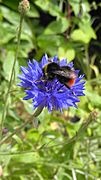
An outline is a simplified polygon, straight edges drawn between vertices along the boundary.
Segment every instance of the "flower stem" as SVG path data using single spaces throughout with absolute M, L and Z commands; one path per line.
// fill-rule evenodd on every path
M 0 141 L 0 145 L 1 145 L 9 140 L 12 136 L 16 134 L 25 127 L 28 123 L 32 122 L 35 118 L 36 117 L 42 112 L 43 108 L 39 107 L 40 108 L 37 108 L 33 115 L 32 115 L 30 119 L 26 120 L 22 125 L 14 130 L 15 131 Z
M 90 123 L 92 123 L 95 119 L 96 121 L 96 119 L 98 115 L 96 111 L 97 110 L 93 110 L 89 115 L 86 121 L 82 124 L 80 128 L 76 134 L 77 135 L 75 135 L 67 141 L 67 137 L 66 136 L 66 141 L 62 143 L 60 143 L 53 145 L 50 146 L 44 145 L 44 149 L 45 147 L 47 149 L 52 148 L 56 146 L 62 146 L 63 149 L 63 146 L 77 142 L 79 140 L 83 141 L 82 140 L 84 136 L 84 132 L 85 133 Z M 43 146 L 42 147 L 43 149 Z
M 3 108 L 2 118 L 0 126 L 0 139 L 2 139 L 2 131 L 4 122 L 6 117 L 7 111 L 7 106 L 8 102 L 9 92 L 10 92 L 13 79 L 14 72 L 15 66 L 18 56 L 20 41 L 22 26 L 22 24 L 24 16 L 24 14 L 21 14 L 20 19 L 19 27 L 18 31 L 17 40 L 17 45 L 16 49 L 15 56 L 12 69 L 9 83 L 7 92 L 5 97 L 4 110 Z

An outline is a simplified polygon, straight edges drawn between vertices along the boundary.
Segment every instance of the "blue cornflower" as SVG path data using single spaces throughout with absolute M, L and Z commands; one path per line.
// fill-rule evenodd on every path
M 54 79 L 50 81 L 48 80 L 43 81 L 43 68 L 48 62 L 48 56 L 46 55 L 42 57 L 41 63 L 40 63 L 35 60 L 32 61 L 34 62 L 29 61 L 28 63 L 28 67 L 21 67 L 22 74 L 18 76 L 21 81 L 18 85 L 26 89 L 25 91 L 27 95 L 23 98 L 25 100 L 32 99 L 32 103 L 34 107 L 35 108 L 40 107 L 42 108 L 47 107 L 49 111 L 56 110 L 60 110 L 61 112 L 63 108 L 67 108 L 71 106 L 77 107 L 76 103 L 80 101 L 78 98 L 78 96 L 84 96 L 84 93 L 83 93 L 85 81 L 81 79 L 83 79 L 84 75 L 82 75 L 78 76 L 79 71 L 77 70 L 75 70 L 77 77 L 75 83 L 70 89 L 65 86 L 58 81 L 58 79 L 54 78 Z M 71 68 L 73 68 L 73 62 L 71 62 L 67 64 L 67 60 L 65 59 L 63 59 L 59 62 L 57 57 L 56 56 L 52 58 L 52 61 L 60 65 L 61 66 L 67 66 Z

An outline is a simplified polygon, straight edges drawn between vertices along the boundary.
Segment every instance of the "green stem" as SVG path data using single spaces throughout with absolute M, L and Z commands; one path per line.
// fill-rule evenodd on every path
M 0 145 L 1 145 L 9 140 L 12 136 L 16 134 L 26 126 L 27 124 L 32 122 L 33 120 L 34 122 L 35 117 L 36 117 L 42 112 L 43 108 L 39 107 L 40 108 L 37 108 L 33 115 L 32 114 L 31 118 L 25 121 L 24 124 L 23 124 L 19 127 L 14 130 L 15 131 L 0 141 Z
M 74 143 L 78 140 L 82 140 L 82 138 L 90 123 L 92 123 L 95 119 L 96 121 L 97 116 L 96 111 L 92 111 L 94 112 L 91 112 L 88 118 L 85 122 L 83 125 L 82 123 L 82 125 L 76 134 L 76 135 L 71 138 L 67 141 L 67 139 L 66 137 L 66 141 L 65 141 L 62 143 L 54 144 L 56 145 L 46 146 L 50 143 L 47 144 L 43 144 L 39 149 L 38 147 L 37 152 L 38 150 L 43 149 L 48 149 L 53 148 L 57 146 L 62 146 Z M 2 141 L 1 139 L 0 145 L 1 145 L 9 140 L 12 136 L 16 134 L 26 126 L 26 124 L 32 122 L 34 119 L 36 117 L 42 112 L 43 108 L 38 108 L 35 112 L 31 117 L 29 120 L 28 120 L 21 126 L 15 129 L 15 131 L 7 137 L 5 137 Z M 13 155 L 19 153 L 21 154 L 22 153 L 22 154 L 27 153 L 32 153 L 37 151 L 23 151 L 25 152 L 18 152 L 14 153 L 14 154 L 10 152 L 11 153 L 6 153 L 0 152 L 0 155 Z
M 86 44 L 85 47 L 85 51 L 86 63 L 85 61 L 87 70 L 86 75 L 87 73 L 87 78 L 89 81 L 90 77 L 90 73 L 89 69 L 90 69 L 89 57 L 88 48 L 88 44 Z
M 20 40 L 22 27 L 23 17 L 24 19 L 24 14 L 21 14 L 20 18 L 20 22 L 19 27 L 17 39 L 17 45 L 16 49 L 15 56 L 12 69 L 11 75 L 9 83 L 7 92 L 5 98 L 4 109 L 3 110 L 1 123 L 0 128 L 0 139 L 2 139 L 2 132 L 3 126 L 6 116 L 7 109 L 7 105 L 8 101 L 9 93 L 10 92 L 13 79 L 14 72 L 15 66 L 17 59 L 19 50 Z
M 62 146 L 62 149 L 64 145 L 66 145 L 74 143 L 79 140 L 82 140 L 83 137 L 85 132 L 87 129 L 90 123 L 94 121 L 94 119 L 95 121 L 97 117 L 97 113 L 94 109 L 94 111 L 92 111 L 87 119 L 82 125 L 76 134 L 76 135 L 71 138 L 67 141 L 67 137 L 66 140 L 66 142 L 60 143 L 54 145 L 48 146 L 44 145 L 44 148 L 48 148 L 46 149 L 52 148 L 56 146 Z M 43 149 L 43 146 L 42 147 Z

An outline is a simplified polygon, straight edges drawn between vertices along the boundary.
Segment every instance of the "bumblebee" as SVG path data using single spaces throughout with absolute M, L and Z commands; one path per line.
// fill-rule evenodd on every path
M 55 78 L 57 78 L 60 83 L 64 85 L 68 88 L 70 89 L 75 83 L 77 76 L 74 69 L 67 66 L 58 66 L 60 65 L 54 62 L 49 62 L 49 63 L 45 65 L 43 69 L 44 79 L 46 80 L 50 80 L 50 81 L 54 79 Z

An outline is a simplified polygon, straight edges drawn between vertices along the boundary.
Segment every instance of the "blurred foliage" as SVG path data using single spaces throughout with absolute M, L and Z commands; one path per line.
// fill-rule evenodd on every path
M 68 110 L 64 110 L 64 113 L 54 112 L 50 115 L 45 109 L 40 115 L 32 124 L 28 124 L 21 132 L 15 135 L 7 142 L 0 147 L 0 175 L 3 180 L 59 180 L 100 180 L 101 176 L 101 73 L 101 32 L 101 4 L 99 1 L 77 0 L 30 0 L 30 5 L 31 7 L 24 20 L 18 59 L 16 63 L 15 72 L 15 80 L 10 93 L 9 102 L 7 109 L 7 115 L 3 129 L 4 137 L 8 136 L 18 126 L 25 122 L 25 120 L 30 118 L 31 114 L 34 112 L 30 101 L 27 102 L 22 100 L 24 94 L 22 90 L 15 85 L 18 83 L 17 74 L 19 74 L 20 65 L 27 65 L 27 60 L 34 58 L 40 60 L 44 53 L 46 53 L 50 56 L 58 55 L 60 59 L 66 57 L 69 61 L 74 60 L 75 68 L 81 70 L 81 73 L 85 73 L 86 83 L 86 88 L 85 92 L 86 96 L 81 98 L 78 109 L 72 108 Z M 0 119 L 1 119 L 5 95 L 8 85 L 16 49 L 16 35 L 18 30 L 19 20 L 19 14 L 17 8 L 20 0 L 13 1 L 11 0 L 0 0 Z M 68 139 L 74 136 L 81 126 L 82 123 L 87 119 L 88 115 L 94 108 L 98 113 L 98 117 L 95 122 L 91 123 L 85 134 L 81 138 L 74 143 L 68 144 Z

